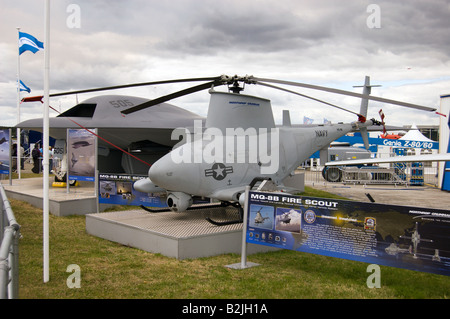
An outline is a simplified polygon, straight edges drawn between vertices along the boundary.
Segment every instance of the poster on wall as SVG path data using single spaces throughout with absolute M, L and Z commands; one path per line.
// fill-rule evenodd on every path
M 68 129 L 67 135 L 68 163 L 68 167 L 69 179 L 73 180 L 90 181 L 95 181 L 96 159 L 96 136 L 88 131 L 83 129 Z M 89 130 L 95 133 L 95 129 Z
M 158 208 L 167 207 L 166 202 L 166 193 L 159 193 L 151 194 L 139 192 L 133 188 L 133 184 L 137 181 L 148 176 L 140 175 L 117 174 L 111 173 L 99 173 L 99 203 L 106 204 L 120 205 L 139 206 L 144 205 L 142 206 Z
M 247 213 L 248 219 L 246 239 L 248 243 L 258 244 L 358 261 L 450 276 L 450 210 L 444 210 L 380 204 L 267 193 L 250 192 Z
M 0 129 L 0 174 L 9 174 L 10 160 L 10 133 L 9 129 Z

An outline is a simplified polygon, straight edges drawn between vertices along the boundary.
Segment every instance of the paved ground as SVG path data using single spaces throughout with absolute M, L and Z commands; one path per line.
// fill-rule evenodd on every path
M 33 174 L 31 170 L 32 164 L 26 162 L 25 167 L 21 172 L 21 174 L 28 174 L 27 178 L 15 179 L 12 180 L 12 185 L 9 184 L 9 179 L 2 180 L 2 184 L 7 191 L 12 191 L 26 194 L 37 197 L 43 197 L 43 179 L 41 175 L 37 174 Z M 95 196 L 94 184 L 91 182 L 79 182 L 80 187 L 70 187 L 69 194 L 66 187 L 53 187 L 52 185 L 54 181 L 54 174 L 49 174 L 49 197 L 54 200 L 67 200 L 91 197 Z M 29 177 L 29 174 L 35 175 L 37 177 Z

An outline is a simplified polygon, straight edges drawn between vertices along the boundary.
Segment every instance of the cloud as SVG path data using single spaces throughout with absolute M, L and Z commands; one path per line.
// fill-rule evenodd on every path
M 232 54 L 236 51 L 249 53 L 258 52 L 270 53 L 284 51 L 290 51 L 300 43 L 305 45 L 305 39 L 313 37 L 322 37 L 322 32 L 315 34 L 306 34 L 306 30 L 297 28 L 303 22 L 284 6 L 274 4 L 257 6 L 257 2 L 250 1 L 239 4 L 224 2 L 219 5 L 205 8 L 198 11 L 188 19 L 189 31 L 172 33 L 158 44 L 156 48 L 170 51 L 175 50 L 190 54 L 209 55 L 219 55 L 223 53 Z

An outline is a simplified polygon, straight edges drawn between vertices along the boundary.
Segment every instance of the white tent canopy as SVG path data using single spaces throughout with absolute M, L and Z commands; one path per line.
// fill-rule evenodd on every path
M 421 141 L 434 142 L 434 141 L 426 137 L 420 132 L 415 124 L 413 124 L 411 128 L 405 135 L 400 138 L 400 140 L 417 141 Z

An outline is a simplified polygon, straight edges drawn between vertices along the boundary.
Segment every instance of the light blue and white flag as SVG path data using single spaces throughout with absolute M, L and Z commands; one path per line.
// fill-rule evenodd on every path
M 311 118 L 309 118 L 305 116 L 304 115 L 303 124 L 312 124 L 314 120 Z
M 20 82 L 19 88 L 20 86 L 20 91 L 25 91 L 29 93 L 31 92 L 31 89 L 26 86 L 22 81 L 21 79 L 20 81 L 19 84 Z
M 26 51 L 30 51 L 34 53 L 44 49 L 43 42 L 38 41 L 36 38 L 28 34 L 23 32 L 19 32 L 19 55 Z

